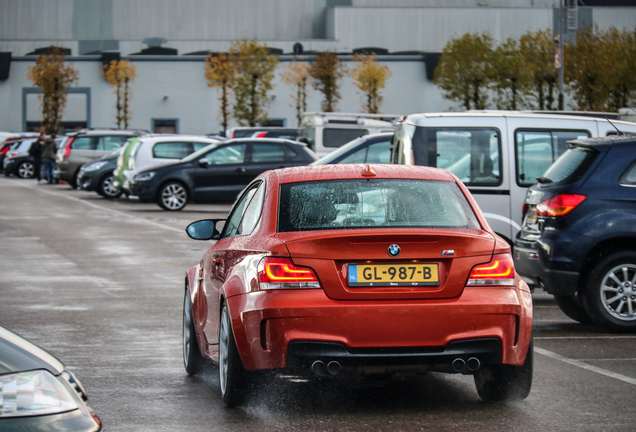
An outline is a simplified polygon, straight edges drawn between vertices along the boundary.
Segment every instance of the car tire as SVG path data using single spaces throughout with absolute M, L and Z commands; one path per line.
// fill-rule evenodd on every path
M 197 374 L 204 370 L 205 366 L 205 360 L 201 353 L 196 336 L 192 310 L 190 299 L 190 294 L 189 289 L 186 288 L 185 292 L 183 310 L 183 329 L 182 333 L 183 351 L 184 366 L 187 374 L 192 376 Z
M 607 256 L 603 259 L 593 268 L 588 276 L 585 300 L 586 309 L 595 323 L 610 330 L 619 332 L 636 330 L 636 251 L 620 251 Z
M 490 366 L 484 366 L 475 373 L 474 379 L 477 391 L 481 399 L 487 402 L 508 401 L 516 401 L 525 399 L 530 394 L 533 376 L 533 341 L 531 339 L 523 366 L 502 365 Z
M 113 182 L 114 178 L 112 172 L 103 176 L 100 180 L 98 186 L 98 193 L 105 198 L 110 199 L 114 199 L 119 198 L 122 194 L 122 190 L 115 187 Z
M 584 299 L 581 294 L 578 293 L 572 296 L 564 295 L 554 295 L 555 301 L 562 312 L 570 318 L 582 324 L 592 324 L 593 322 L 585 306 Z
M 17 172 L 19 177 L 24 179 L 28 179 L 32 178 L 35 174 L 35 167 L 33 163 L 28 161 L 26 161 L 21 163 L 18 167 Z
M 172 211 L 180 211 L 185 207 L 188 201 L 188 194 L 187 190 L 183 184 L 178 182 L 169 182 L 162 186 L 161 187 L 158 194 L 158 205 L 165 210 Z
M 77 178 L 79 172 L 79 168 L 68 181 L 69 186 L 74 189 L 77 189 L 78 185 Z
M 247 374 L 242 364 L 236 345 L 231 324 L 229 312 L 227 306 L 224 302 L 222 309 L 219 330 L 219 381 L 222 399 L 226 406 L 231 407 L 241 404 L 245 399 L 247 391 Z

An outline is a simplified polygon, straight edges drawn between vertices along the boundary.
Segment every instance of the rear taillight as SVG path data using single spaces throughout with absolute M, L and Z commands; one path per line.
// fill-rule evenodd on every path
M 0 150 L 0 154 L 6 154 L 8 152 L 9 148 L 8 146 Z
M 70 156 L 71 152 L 71 146 L 75 138 L 76 137 L 70 137 L 65 146 L 63 157 L 66 158 L 67 158 Z
M 499 254 L 493 256 L 492 260 L 486 264 L 481 264 L 473 267 L 468 280 L 467 286 L 512 286 L 515 284 L 514 265 L 511 254 Z
M 536 206 L 538 216 L 564 216 L 570 212 L 586 199 L 587 196 L 575 194 L 560 194 L 550 199 L 542 202 Z
M 282 258 L 266 257 L 259 262 L 258 275 L 260 288 L 264 290 L 277 289 L 321 288 L 321 287 L 316 275 L 311 268 L 295 266 L 290 258 Z
M 527 210 L 527 204 L 524 203 L 522 206 L 522 217 L 526 214 Z
M 256 135 L 256 138 L 264 138 L 267 134 L 267 132 L 261 132 Z

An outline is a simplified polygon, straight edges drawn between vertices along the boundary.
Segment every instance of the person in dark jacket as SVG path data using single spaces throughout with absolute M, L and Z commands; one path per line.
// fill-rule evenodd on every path
M 37 140 L 32 144 L 29 150 L 29 155 L 33 157 L 34 163 L 34 173 L 39 183 L 41 179 L 41 164 L 42 148 L 44 143 L 45 137 L 44 133 L 41 133 Z
M 43 170 L 45 174 L 45 179 L 49 184 L 54 183 L 54 179 L 55 159 L 56 150 L 55 133 L 50 138 L 45 139 L 44 143 L 42 147 L 42 156 Z

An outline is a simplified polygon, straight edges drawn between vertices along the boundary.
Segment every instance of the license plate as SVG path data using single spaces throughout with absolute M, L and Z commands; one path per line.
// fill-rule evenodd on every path
M 372 265 L 350 264 L 348 267 L 348 285 L 352 287 L 387 286 L 395 287 L 404 286 L 435 286 L 439 285 L 439 277 L 438 264 L 384 264 Z
M 536 207 L 529 207 L 527 213 L 526 221 L 531 224 L 536 224 L 537 220 L 537 212 Z

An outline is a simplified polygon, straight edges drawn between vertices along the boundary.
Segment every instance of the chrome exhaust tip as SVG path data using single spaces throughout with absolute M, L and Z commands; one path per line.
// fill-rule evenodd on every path
M 464 370 L 466 366 L 466 362 L 462 359 L 460 358 L 456 358 L 458 359 L 453 360 L 452 365 L 453 370 L 456 372 L 461 372 Z
M 311 370 L 317 375 L 324 375 L 327 371 L 327 367 L 323 361 L 317 360 L 311 365 Z
M 335 375 L 339 373 L 341 369 L 341 365 L 336 361 L 330 361 L 327 366 L 327 370 L 331 375 Z
M 468 368 L 471 372 L 473 372 L 477 371 L 480 367 L 480 361 L 478 358 L 472 357 L 468 359 L 466 364 Z

